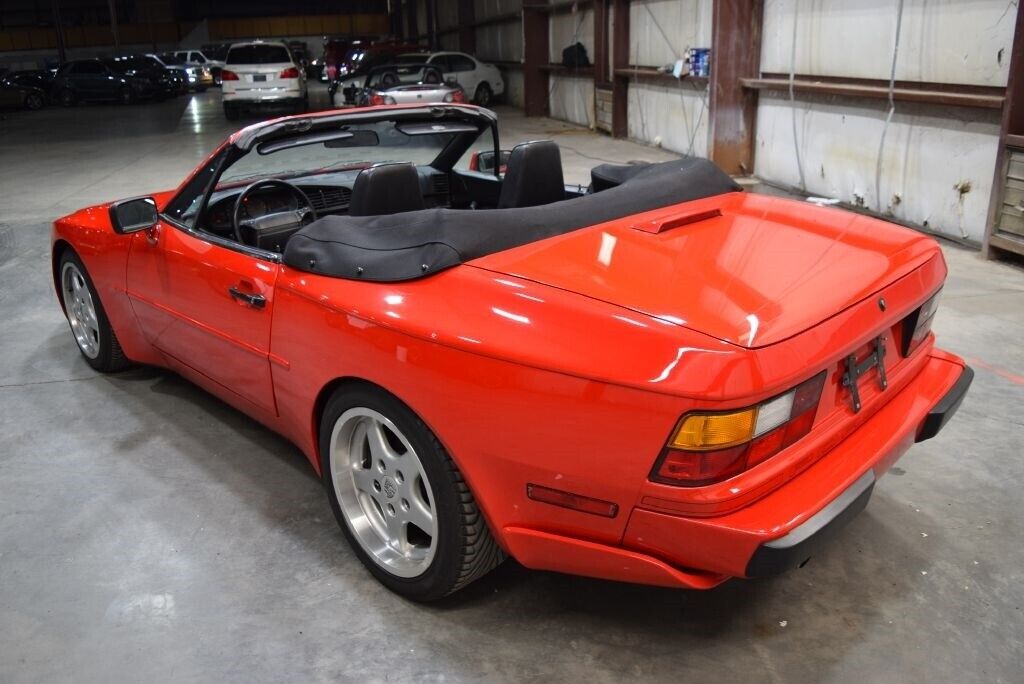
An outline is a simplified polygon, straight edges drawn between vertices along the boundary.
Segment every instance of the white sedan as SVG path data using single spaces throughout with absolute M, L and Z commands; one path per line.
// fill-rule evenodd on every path
M 418 61 L 421 57 L 424 63 L 438 66 L 443 73 L 446 81 L 455 80 L 472 99 L 474 103 L 485 107 L 491 105 L 495 97 L 504 94 L 505 86 L 500 70 L 496 66 L 482 62 L 468 54 L 460 52 L 433 52 L 435 53 L 407 54 L 400 55 L 395 61 L 403 62 Z

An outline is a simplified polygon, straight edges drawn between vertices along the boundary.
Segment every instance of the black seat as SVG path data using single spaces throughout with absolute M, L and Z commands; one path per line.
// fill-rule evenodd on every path
M 417 168 L 412 163 L 386 163 L 367 168 L 360 172 L 354 184 L 349 207 L 349 216 L 368 216 L 392 214 L 425 209 Z
M 512 151 L 508 161 L 506 173 L 502 185 L 498 204 L 498 208 L 528 207 L 548 204 L 565 199 L 565 190 L 559 148 L 553 141 L 544 140 L 524 143 L 516 146 Z

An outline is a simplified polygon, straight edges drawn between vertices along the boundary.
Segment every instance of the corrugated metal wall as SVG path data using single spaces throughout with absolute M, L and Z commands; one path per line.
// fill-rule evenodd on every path
M 807 191 L 873 209 L 954 237 L 982 241 L 998 144 L 1000 111 L 898 102 L 890 125 L 885 127 L 889 107 L 886 101 L 798 95 L 792 105 L 786 92 L 762 92 L 758 105 L 755 176 L 794 186 L 804 185 Z M 852 3 L 839 0 L 765 0 L 761 72 L 790 73 L 811 76 L 841 76 L 889 81 L 895 37 L 897 3 L 880 1 Z M 1016 8 L 1006 0 L 905 0 L 896 65 L 896 80 L 1005 87 Z M 885 142 L 878 165 L 883 129 Z

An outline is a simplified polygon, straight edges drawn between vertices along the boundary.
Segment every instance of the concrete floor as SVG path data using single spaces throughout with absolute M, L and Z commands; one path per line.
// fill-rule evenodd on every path
M 951 271 L 936 324 L 942 346 L 970 358 L 977 378 L 957 417 L 938 438 L 914 448 L 876 488 L 872 502 L 835 543 L 803 569 L 768 581 L 734 581 L 707 593 L 662 590 L 528 571 L 510 562 L 460 594 L 432 607 L 406 603 L 376 584 L 347 548 L 314 474 L 296 448 L 173 374 L 142 368 L 111 377 L 97 375 L 81 360 L 52 293 L 48 262 L 48 222 L 81 205 L 171 187 L 232 129 L 220 113 L 218 92 L 134 107 L 93 106 L 6 115 L 0 122 L 0 484 L 0 681 L 495 681 L 618 682 L 628 678 L 656 681 L 1019 682 L 1024 661 L 1024 506 L 1020 488 L 1024 478 L 1024 271 L 945 245 Z M 563 146 L 568 179 L 582 181 L 597 160 L 661 159 L 666 153 L 545 120 L 526 120 L 502 109 L 504 143 L 551 135 Z

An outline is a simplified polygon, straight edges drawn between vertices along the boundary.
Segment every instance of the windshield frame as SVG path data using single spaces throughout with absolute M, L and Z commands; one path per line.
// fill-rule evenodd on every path
M 478 132 L 467 141 L 468 133 L 453 136 L 447 145 L 428 166 L 444 173 L 452 173 L 457 162 L 478 138 L 490 129 L 496 158 L 500 158 L 500 141 L 496 115 L 489 110 L 458 105 L 430 106 L 413 105 L 406 107 L 371 108 L 361 112 L 292 118 L 251 126 L 238 132 L 221 145 L 190 173 L 160 210 L 160 217 L 170 225 L 202 240 L 266 261 L 280 263 L 283 255 L 240 243 L 203 230 L 200 224 L 209 207 L 210 199 L 217 190 L 223 173 L 240 159 L 249 154 L 258 154 L 257 146 L 263 142 L 292 137 L 301 137 L 315 127 L 329 127 L 335 124 L 363 122 L 390 122 L 395 125 L 405 120 L 421 120 L 433 116 L 439 120 L 465 123 L 473 121 L 477 124 Z M 203 172 L 211 163 L 217 166 L 202 195 L 194 224 L 190 226 L 167 214 L 166 210 L 180 202 L 195 177 Z M 494 177 L 500 179 L 500 165 L 495 165 Z

